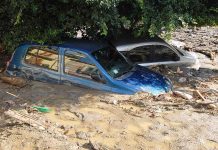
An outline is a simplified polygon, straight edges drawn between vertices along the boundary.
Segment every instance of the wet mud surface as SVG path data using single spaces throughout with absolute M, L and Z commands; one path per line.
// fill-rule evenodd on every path
M 165 75 L 170 78 L 174 85 L 174 89 L 183 92 L 192 96 L 192 99 L 186 99 L 173 93 L 157 96 L 153 96 L 147 93 L 137 93 L 134 95 L 121 95 L 104 92 L 76 86 L 61 85 L 30 81 L 25 82 L 25 86 L 19 87 L 9 84 L 7 84 L 0 80 L 0 150 L 67 150 L 74 150 L 78 149 L 85 150 L 89 149 L 104 150 L 119 150 L 134 149 L 149 150 L 154 149 L 169 150 L 214 150 L 218 148 L 218 70 L 211 68 L 204 68 L 197 70 L 180 67 L 151 67 L 151 69 Z M 50 111 L 46 113 L 40 112 L 32 107 L 35 106 L 46 106 Z

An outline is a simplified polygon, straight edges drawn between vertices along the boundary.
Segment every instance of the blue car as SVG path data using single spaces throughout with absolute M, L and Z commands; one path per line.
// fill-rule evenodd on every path
M 95 89 L 124 94 L 133 94 L 141 91 L 148 92 L 154 95 L 157 95 L 171 91 L 172 86 L 171 82 L 165 77 L 148 69 L 148 68 L 136 65 L 132 65 L 115 49 L 106 43 L 80 39 L 74 39 L 69 42 L 53 46 L 42 45 L 35 43 L 25 43 L 17 47 L 7 67 L 6 73 L 13 76 L 19 76 L 34 80 L 64 84 L 75 84 Z

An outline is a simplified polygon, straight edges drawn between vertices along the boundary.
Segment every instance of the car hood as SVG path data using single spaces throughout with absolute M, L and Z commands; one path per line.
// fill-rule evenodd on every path
M 172 88 L 172 86 L 171 81 L 167 78 L 157 73 L 152 71 L 147 68 L 139 66 L 136 66 L 132 71 L 126 74 L 119 78 L 120 82 L 121 82 L 132 88 L 136 91 L 142 91 L 150 93 L 154 95 L 157 95 L 169 92 Z

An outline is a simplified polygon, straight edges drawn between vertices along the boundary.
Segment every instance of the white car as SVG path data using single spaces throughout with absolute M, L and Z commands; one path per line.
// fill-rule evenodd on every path
M 167 43 L 162 39 L 158 37 L 153 37 L 155 38 L 127 39 L 117 40 L 112 42 L 112 43 L 120 53 L 124 55 L 131 63 L 140 65 L 141 66 L 165 65 L 179 65 L 177 66 L 183 65 L 190 66 L 195 65 L 197 61 L 197 57 L 190 52 L 184 51 L 186 50 L 179 49 Z

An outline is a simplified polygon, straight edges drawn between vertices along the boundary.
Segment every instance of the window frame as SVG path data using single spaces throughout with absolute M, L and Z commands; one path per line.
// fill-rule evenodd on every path
M 59 53 L 60 53 L 58 49 L 54 48 L 52 48 L 45 46 L 40 47 L 42 46 L 32 46 L 28 48 L 24 56 L 23 62 L 27 65 L 29 66 L 38 67 L 36 68 L 44 69 L 50 71 L 56 72 L 56 73 L 60 72 L 60 57 Z M 45 49 L 50 49 L 55 51 L 58 52 L 53 54 L 57 54 L 58 58 L 57 56 L 57 70 L 46 68 L 48 67 L 44 67 L 36 64 L 31 64 L 26 61 L 26 57 L 27 57 L 29 51 L 33 49 L 37 49 L 36 62 L 39 55 L 37 54 L 39 54 L 39 50 L 46 51 Z M 43 59 L 42 56 L 41 58 Z

